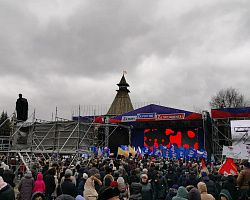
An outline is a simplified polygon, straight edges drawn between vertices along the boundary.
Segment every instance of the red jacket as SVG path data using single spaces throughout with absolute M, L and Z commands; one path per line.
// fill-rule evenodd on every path
M 37 180 L 35 182 L 33 189 L 33 193 L 36 192 L 40 192 L 44 193 L 45 191 L 45 184 L 43 180 L 43 176 L 42 173 L 39 172 L 37 176 Z

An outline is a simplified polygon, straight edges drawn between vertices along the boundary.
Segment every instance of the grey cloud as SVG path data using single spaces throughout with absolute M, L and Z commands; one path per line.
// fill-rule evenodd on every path
M 56 106 L 60 107 L 62 115 L 68 116 L 72 106 L 80 104 L 110 104 L 115 96 L 116 85 L 120 78 L 123 69 L 129 72 L 127 78 L 131 86 L 131 97 L 133 102 L 160 101 L 163 105 L 190 109 L 197 107 L 206 108 L 210 97 L 219 89 L 231 86 L 239 89 L 250 98 L 248 87 L 249 62 L 246 55 L 250 47 L 249 33 L 250 11 L 249 1 L 210 1 L 203 4 L 196 0 L 189 3 L 182 1 L 157 1 L 157 3 L 150 1 L 90 1 L 81 4 L 67 17 L 50 16 L 45 23 L 41 23 L 39 16 L 32 12 L 26 2 L 14 1 L 0 1 L 0 25 L 2 29 L 0 36 L 0 85 L 1 105 L 0 110 L 12 107 L 17 95 L 21 90 L 31 100 L 31 108 L 36 108 L 41 116 L 48 117 Z M 6 84 L 12 94 L 7 94 L 7 90 L 2 86 Z

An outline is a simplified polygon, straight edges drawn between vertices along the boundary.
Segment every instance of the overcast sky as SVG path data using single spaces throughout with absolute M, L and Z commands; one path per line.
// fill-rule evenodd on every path
M 70 119 L 73 111 L 80 104 L 82 112 L 89 105 L 96 105 L 104 107 L 111 104 L 116 94 L 117 84 L 121 78 L 123 70 L 127 71 L 126 78 L 130 86 L 130 96 L 133 103 L 157 102 L 164 106 L 190 110 L 194 111 L 208 109 L 208 103 L 212 95 L 222 88 L 232 87 L 236 88 L 248 98 L 250 98 L 250 0 L 211 0 L 207 1 L 195 0 L 160 0 L 154 1 L 138 0 L 5 0 L 0 0 L 0 111 L 5 110 L 10 114 L 14 111 L 16 100 L 20 92 L 29 102 L 29 114 L 36 108 L 36 118 L 50 119 L 57 105 L 59 116 Z

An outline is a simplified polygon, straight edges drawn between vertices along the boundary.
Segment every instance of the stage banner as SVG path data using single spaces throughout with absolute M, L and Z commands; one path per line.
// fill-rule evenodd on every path
M 203 157 L 205 159 L 209 158 L 208 157 L 207 151 L 204 150 Z
M 178 148 L 174 145 L 171 145 L 170 147 L 170 151 L 172 155 L 172 158 L 176 159 L 177 157 L 178 152 Z
M 179 149 L 178 159 L 184 158 L 185 156 L 185 148 L 181 147 Z
M 250 159 L 250 147 L 249 145 L 239 144 L 240 145 L 230 146 L 223 146 L 223 150 L 222 155 L 226 156 L 227 158 L 240 159 Z
M 249 144 L 250 146 L 250 120 L 233 120 L 229 123 L 231 123 L 231 128 L 232 144 L 233 146 L 239 144 Z
M 189 160 L 191 158 L 196 158 L 196 154 L 197 154 L 195 149 L 193 148 L 189 148 L 188 155 Z
M 144 146 L 144 147 L 141 148 L 142 153 L 145 154 L 149 154 L 149 148 Z

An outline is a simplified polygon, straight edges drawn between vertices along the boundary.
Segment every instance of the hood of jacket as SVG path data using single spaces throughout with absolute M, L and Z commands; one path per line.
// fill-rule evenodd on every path
M 188 193 L 185 187 L 182 186 L 178 188 L 177 193 L 177 197 L 187 198 L 185 199 L 187 199 L 188 197 Z
M 37 175 L 37 180 L 39 181 L 43 180 L 43 174 L 39 172 Z
M 199 182 L 197 186 L 198 186 L 198 189 L 200 193 L 207 193 L 207 188 L 205 183 L 203 182 Z
M 233 200 L 228 190 L 224 189 L 222 189 L 220 193 L 220 196 L 223 196 L 227 198 L 227 200 Z

